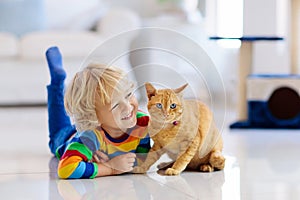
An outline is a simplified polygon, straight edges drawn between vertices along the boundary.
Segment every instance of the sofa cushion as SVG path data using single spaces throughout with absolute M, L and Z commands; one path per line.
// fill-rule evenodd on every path
M 18 42 L 18 38 L 14 35 L 10 33 L 2 32 L 0 32 L 0 58 L 7 57 L 13 57 L 18 55 L 18 47 L 19 49 Z
M 43 31 L 41 32 L 33 32 L 28 34 L 24 36 L 20 39 L 20 55 L 22 59 L 44 59 L 46 50 L 51 46 L 58 46 L 63 53 L 65 58 L 75 57 L 78 58 L 83 58 L 89 55 L 90 52 L 99 44 L 104 41 L 101 36 L 95 32 L 85 31 Z

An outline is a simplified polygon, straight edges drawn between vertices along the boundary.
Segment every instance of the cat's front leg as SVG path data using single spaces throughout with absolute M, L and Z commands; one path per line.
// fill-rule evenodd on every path
M 163 162 L 159 164 L 158 164 L 157 168 L 160 170 L 165 170 L 173 166 L 174 162 L 175 161 L 172 161 L 168 162 Z
M 196 136 L 192 142 L 187 148 L 176 160 L 172 167 L 173 168 L 168 168 L 165 172 L 166 175 L 178 175 L 185 169 L 192 159 L 196 153 L 199 146 L 200 141 L 200 137 L 198 136 Z
M 151 166 L 157 161 L 164 152 L 163 151 L 160 146 L 155 143 L 154 144 L 153 146 L 148 153 L 145 161 L 139 166 L 134 167 L 133 171 L 131 172 L 136 173 L 146 173 Z

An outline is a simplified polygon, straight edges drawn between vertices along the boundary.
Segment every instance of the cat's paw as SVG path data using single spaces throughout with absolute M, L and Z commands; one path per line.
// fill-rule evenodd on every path
M 168 168 L 172 167 L 172 166 L 174 163 L 174 161 L 170 161 L 172 162 L 163 162 L 157 165 L 157 168 L 160 170 L 166 170 Z
M 146 173 L 147 170 L 145 168 L 138 166 L 137 166 L 133 168 L 132 173 L 138 174 L 142 174 Z
M 199 170 L 202 172 L 213 172 L 214 171 L 213 167 L 209 164 L 205 164 L 201 165 Z
M 224 169 L 225 163 L 225 159 L 223 155 L 222 156 L 221 152 L 215 152 L 211 155 L 210 160 L 211 161 L 209 161 L 211 165 L 215 168 L 219 169 L 220 170 Z
M 180 171 L 172 168 L 168 168 L 165 172 L 165 175 L 179 175 L 180 173 Z

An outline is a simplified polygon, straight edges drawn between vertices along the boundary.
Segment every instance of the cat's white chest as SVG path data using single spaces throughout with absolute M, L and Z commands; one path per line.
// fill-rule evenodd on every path
M 176 145 L 177 144 L 172 144 L 168 146 L 167 147 L 166 149 L 167 151 L 168 152 L 176 155 L 180 153 L 180 149 L 178 144 Z

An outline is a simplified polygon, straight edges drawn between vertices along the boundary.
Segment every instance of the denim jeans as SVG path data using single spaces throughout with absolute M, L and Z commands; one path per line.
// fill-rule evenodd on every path
M 64 86 L 63 84 L 61 85 L 49 85 L 47 86 L 48 96 L 48 117 L 49 139 L 50 137 L 49 145 L 50 149 L 53 154 L 55 154 L 56 149 L 61 145 L 65 143 L 70 137 L 70 136 L 76 132 L 76 130 L 75 126 L 71 124 L 71 122 L 70 118 L 67 114 L 64 105 Z

